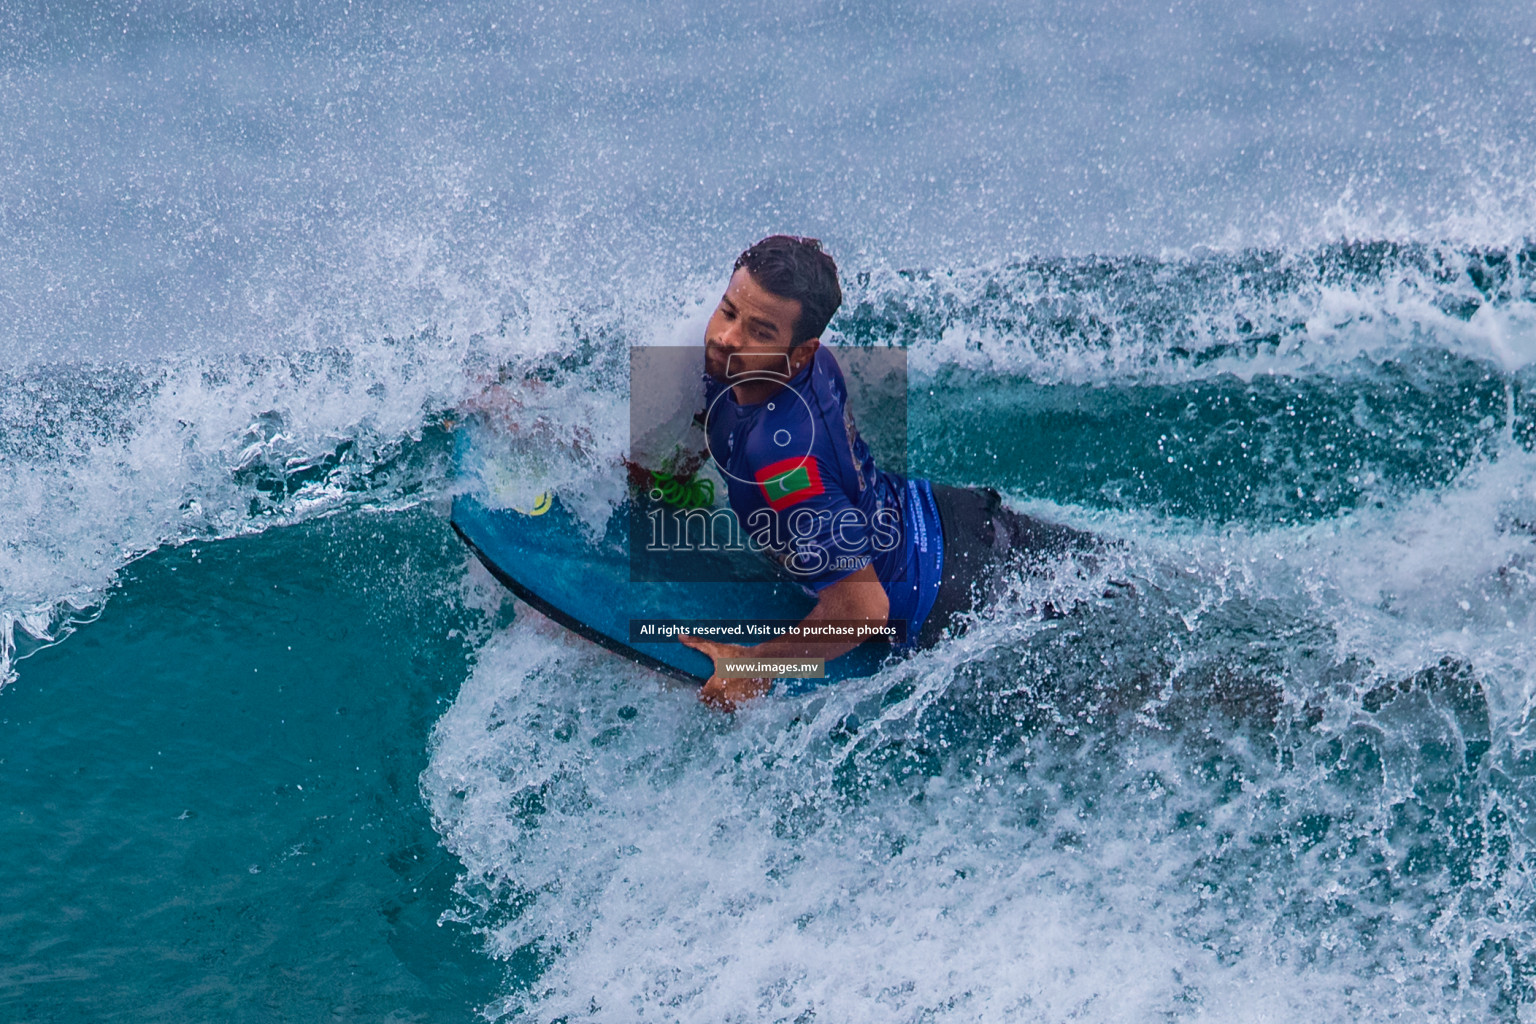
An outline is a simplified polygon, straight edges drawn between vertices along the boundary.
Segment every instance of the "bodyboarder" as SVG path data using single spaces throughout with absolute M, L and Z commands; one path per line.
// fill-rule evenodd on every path
M 834 658 L 858 645 L 858 636 L 811 639 L 831 624 L 863 624 L 867 632 L 896 622 L 907 645 L 930 646 L 963 613 L 994 596 L 1011 559 L 1048 557 L 1094 543 L 1089 534 L 1008 510 L 995 490 L 947 487 L 881 470 L 854 424 L 841 367 L 819 339 L 843 300 L 835 262 L 815 240 L 775 234 L 743 251 L 705 331 L 705 430 L 708 452 L 725 479 L 731 510 L 765 550 L 818 601 L 795 635 L 786 635 L 749 647 L 684 636 L 683 642 L 713 658 L 714 671 L 699 695 L 707 704 L 728 710 L 767 691 L 771 678 L 725 675 L 724 659 Z

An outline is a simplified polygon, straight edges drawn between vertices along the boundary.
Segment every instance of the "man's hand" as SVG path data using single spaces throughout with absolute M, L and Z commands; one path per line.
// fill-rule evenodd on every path
M 859 645 L 860 640 L 853 638 L 808 641 L 787 637 L 777 637 L 753 648 L 711 641 L 684 635 L 679 638 L 684 644 L 709 656 L 714 662 L 714 671 L 700 692 L 700 699 L 711 706 L 726 711 L 734 710 L 738 704 L 765 694 L 773 681 L 767 678 L 724 677 L 721 673 L 721 661 L 727 658 L 795 658 L 817 657 L 830 661 Z M 867 565 L 824 589 L 811 613 L 800 624 L 808 628 L 827 621 L 862 622 L 873 628 L 886 625 L 889 617 L 889 601 L 872 566 Z
M 772 682 L 770 678 L 754 677 L 729 677 L 721 675 L 721 664 L 724 659 L 753 657 L 754 653 L 750 647 L 710 641 L 682 634 L 679 639 L 684 644 L 709 656 L 714 663 L 714 671 L 699 693 L 699 699 L 708 705 L 722 711 L 734 711 L 739 704 L 756 698 L 767 692 Z

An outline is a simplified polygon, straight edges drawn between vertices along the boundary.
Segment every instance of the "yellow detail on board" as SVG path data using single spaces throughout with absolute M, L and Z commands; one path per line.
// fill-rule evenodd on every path
M 552 494 L 549 492 L 543 492 L 537 497 L 531 510 L 528 514 L 534 516 L 542 515 L 548 512 L 552 505 Z

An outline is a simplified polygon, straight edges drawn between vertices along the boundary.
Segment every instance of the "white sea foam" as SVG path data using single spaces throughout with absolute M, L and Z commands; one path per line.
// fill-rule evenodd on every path
M 1288 556 L 1307 551 L 1307 539 L 1284 530 L 1275 535 L 1210 538 L 1163 568 L 1122 551 L 1109 571 L 1129 574 L 1145 596 L 1128 617 L 1097 627 L 1009 612 L 883 676 L 797 699 L 772 699 L 730 720 L 700 707 L 691 696 L 524 613 L 484 648 L 454 707 L 438 723 L 423 787 L 446 843 L 466 866 L 458 916 L 481 927 L 491 956 L 535 951 L 543 970 L 491 1012 L 584 1020 L 1085 1020 L 1485 1019 L 1492 993 L 1467 979 L 1467 959 L 1509 931 L 1480 904 L 1458 904 L 1441 874 L 1413 882 L 1393 817 L 1425 796 L 1415 785 L 1455 770 L 1425 762 L 1424 748 L 1463 741 L 1454 725 L 1364 714 L 1359 692 L 1397 670 L 1367 671 L 1345 690 L 1305 671 L 1307 636 L 1274 612 L 1318 613 Z M 1220 672 L 1276 672 L 1285 703 L 1325 705 L 1328 716 L 1283 761 L 1267 741 L 1209 719 L 1210 690 L 1174 714 L 1177 689 L 1220 684 Z M 1134 662 L 1161 643 L 1174 658 L 1130 719 L 1097 689 L 1132 683 Z M 1335 782 L 1330 740 L 1379 750 L 1385 774 L 1357 789 Z M 1266 665 L 1226 635 L 1236 614 L 1240 630 L 1278 629 L 1281 663 Z M 1108 658 L 1097 677 L 1061 657 L 1036 674 L 1059 640 Z M 1325 665 L 1377 653 L 1340 636 Z M 1060 583 L 1026 584 L 1018 600 L 1062 595 Z M 1468 888 L 1506 898 L 1492 867 Z
M 422 787 L 446 843 L 465 865 L 458 917 L 481 928 L 490 955 L 542 965 L 489 1013 L 587 1020 L 878 1021 L 1062 1020 L 1484 1020 L 1507 1013 L 1509 954 L 1529 940 L 1526 888 L 1506 867 L 1529 853 L 1522 829 L 1503 826 L 1483 767 L 1518 756 L 1536 656 L 1532 535 L 1520 525 L 1536 497 L 1536 461 L 1518 451 L 1469 471 L 1454 487 L 1310 527 L 1217 527 L 1029 503 L 1028 511 L 1088 523 L 1121 543 L 1079 571 L 1019 581 L 1016 594 L 964 636 L 876 676 L 799 698 L 772 698 L 728 721 L 654 678 L 524 612 L 484 648 L 454 707 L 438 723 Z M 1062 620 L 1037 615 L 1043 601 L 1080 609 Z M 1476 688 L 1454 691 L 1465 665 Z M 1101 599 L 1111 578 L 1131 585 Z
M 1519 266 L 1520 244 L 1480 251 L 1461 246 L 1374 243 L 1357 247 L 1338 242 L 1316 249 L 1208 251 L 1168 264 L 1134 260 L 1005 261 L 930 273 L 874 272 L 848 289 L 848 307 L 834 326 L 857 340 L 911 345 L 911 369 L 925 380 L 941 375 L 1020 376 L 1041 383 L 1179 383 L 1228 375 L 1244 380 L 1267 374 L 1339 374 L 1354 365 L 1410 358 L 1416 353 L 1447 352 L 1510 372 L 1524 370 L 1536 356 L 1536 319 L 1529 304 L 1536 285 Z
M 12 658 L 60 638 L 102 601 L 119 571 L 132 560 L 163 545 L 233 536 L 324 514 L 345 504 L 431 500 L 454 485 L 444 426 L 463 419 L 456 410 L 504 369 L 519 386 L 521 368 L 541 365 L 576 346 L 570 323 L 532 313 L 491 333 L 421 334 L 276 355 L 182 357 L 137 364 L 37 363 L 10 368 L 0 388 L 0 448 L 8 471 L 0 476 L 0 594 L 0 686 L 13 676 Z M 529 479 L 615 480 L 606 468 L 623 449 L 622 377 L 556 375 L 538 399 L 506 410 L 501 422 L 518 426 L 524 440 L 520 455 L 543 460 Z

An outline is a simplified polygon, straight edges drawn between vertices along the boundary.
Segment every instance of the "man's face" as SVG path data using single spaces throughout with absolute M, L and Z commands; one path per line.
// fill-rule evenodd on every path
M 722 382 L 754 373 L 784 375 L 794 329 L 801 312 L 801 302 L 775 295 L 761 288 L 744 267 L 735 272 L 706 329 L 705 369 L 710 376 Z

